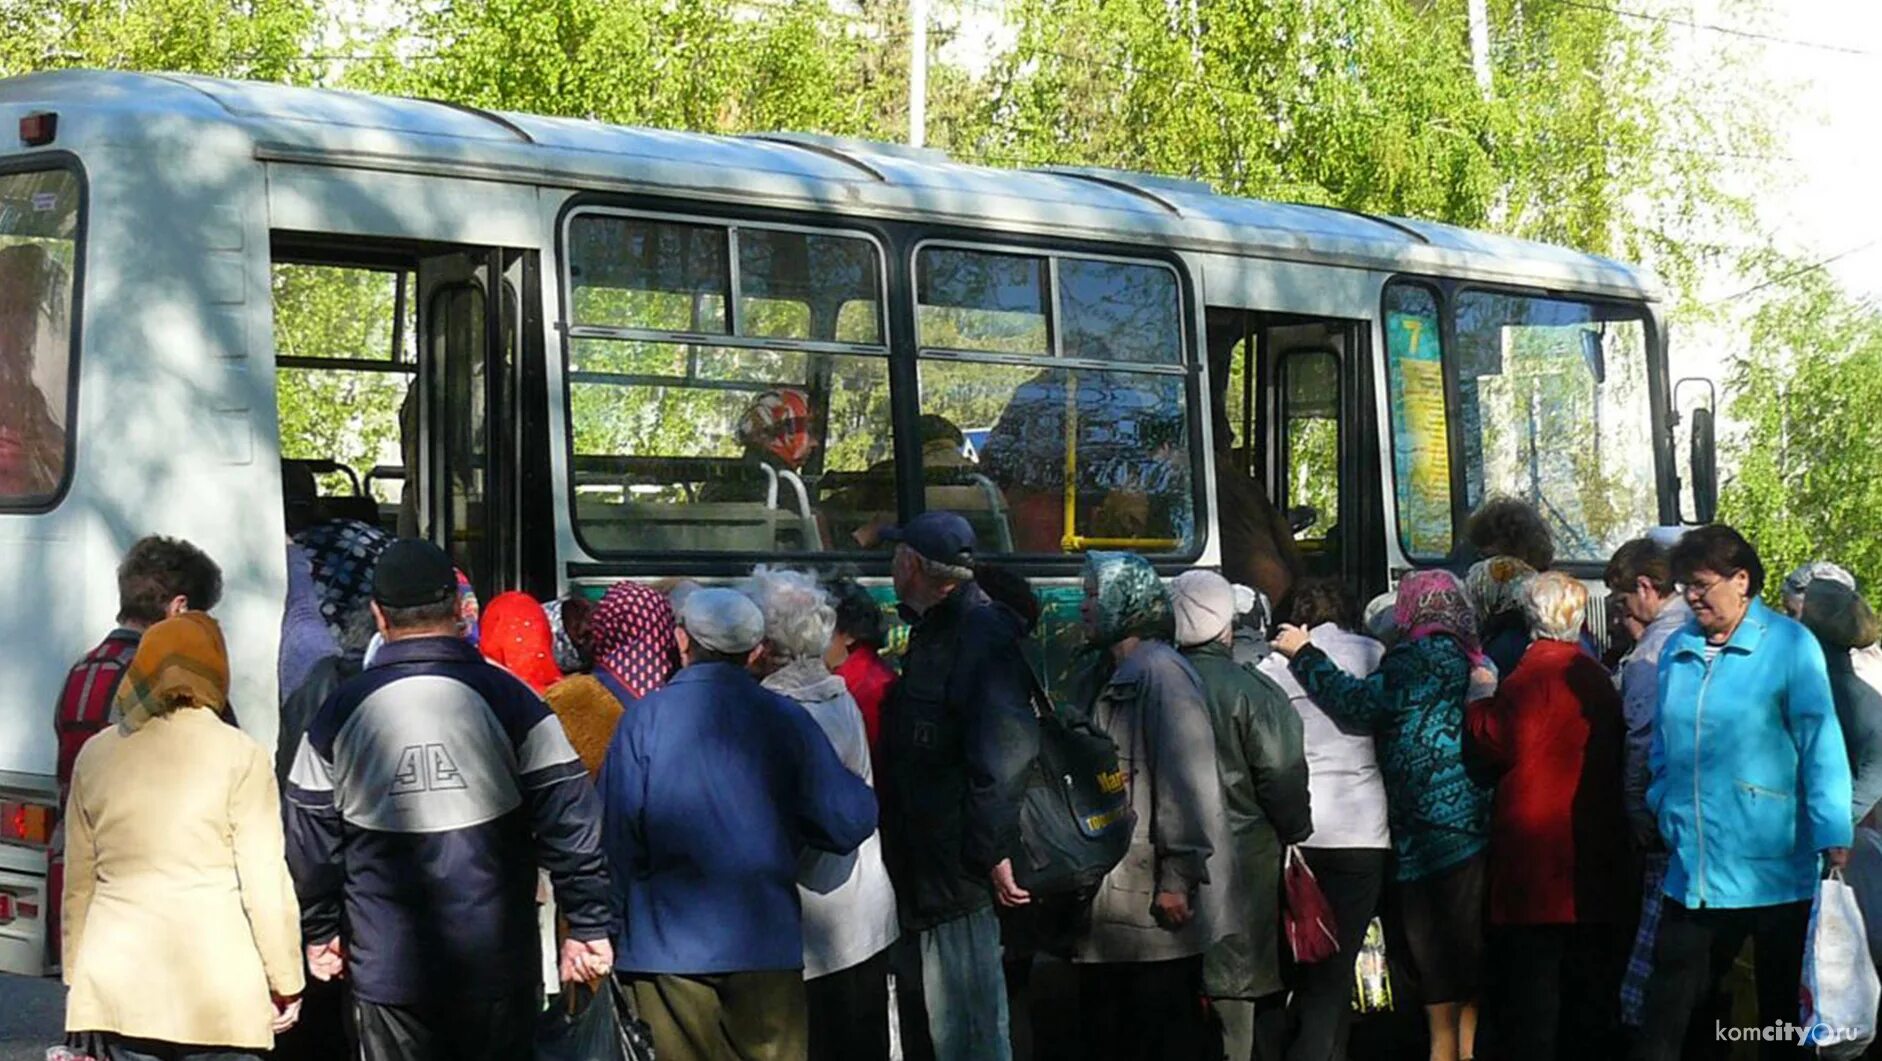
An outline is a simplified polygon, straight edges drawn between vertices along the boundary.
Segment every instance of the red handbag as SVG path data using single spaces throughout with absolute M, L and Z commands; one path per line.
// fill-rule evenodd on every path
M 1331 907 L 1297 846 L 1288 846 L 1283 873 L 1284 895 L 1283 926 L 1294 961 L 1300 964 L 1311 964 L 1325 960 L 1338 952 L 1337 926 Z

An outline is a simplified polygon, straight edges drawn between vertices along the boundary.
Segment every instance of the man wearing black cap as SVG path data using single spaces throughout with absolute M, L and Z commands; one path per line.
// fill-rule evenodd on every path
M 558 721 L 527 685 L 487 662 L 457 634 L 457 580 L 448 556 L 427 541 L 401 540 L 384 551 L 375 570 L 372 609 L 387 643 L 367 670 L 342 685 L 309 725 L 289 778 L 288 858 L 300 900 L 310 971 L 322 980 L 344 975 L 350 985 L 360 1058 L 508 1060 L 528 1056 L 541 991 L 535 895 L 538 864 L 548 871 L 570 934 L 560 959 L 563 980 L 593 980 L 612 966 L 608 882 L 600 843 L 600 805 Z
M 996 890 L 1003 905 L 1023 905 L 1030 898 L 1014 884 L 1010 857 L 1017 845 L 1019 802 L 1039 741 L 1030 702 L 1032 680 L 1019 647 L 1026 625 L 1011 610 L 990 600 L 973 581 L 975 537 L 969 522 L 954 512 L 932 511 L 881 535 L 897 544 L 892 572 L 903 615 L 913 627 L 902 674 L 883 713 L 884 838 L 904 922 L 919 938 L 923 992 L 936 1061 L 1006 1061 L 1010 1056 L 1007 1003 L 1002 969 L 999 922 L 992 908 Z

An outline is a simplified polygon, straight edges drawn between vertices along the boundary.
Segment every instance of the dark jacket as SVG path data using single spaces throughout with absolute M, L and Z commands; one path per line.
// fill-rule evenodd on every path
M 877 827 L 876 800 L 867 783 L 846 769 L 825 733 L 800 704 L 766 689 L 738 665 L 714 662 L 686 666 L 668 685 L 641 698 L 625 713 L 609 747 L 599 784 L 605 806 L 605 844 L 613 874 L 614 902 L 624 922 L 616 942 L 616 967 L 626 973 L 705 974 L 802 969 L 804 936 L 796 874 L 807 847 L 842 855 L 856 850 Z
M 362 659 L 354 656 L 327 656 L 314 663 L 299 687 L 291 691 L 284 701 L 280 713 L 275 760 L 277 783 L 283 792 L 287 791 L 288 779 L 303 736 L 322 706 L 343 684 L 362 671 Z
M 1489 871 L 1489 921 L 1494 924 L 1620 923 L 1638 909 L 1637 875 L 1622 870 L 1631 862 L 1621 780 L 1625 727 L 1619 694 L 1605 669 L 1573 642 L 1537 640 L 1504 678 L 1495 697 L 1467 708 L 1468 750 L 1498 775 L 1490 824 Z
M 969 582 L 922 616 L 915 617 L 902 672 L 885 705 L 882 725 L 885 852 L 905 925 L 917 931 L 991 904 L 989 873 L 994 865 L 1011 856 L 1017 844 L 1018 803 L 1038 747 L 1037 724 L 1030 705 L 1032 679 L 1019 647 L 1025 624 L 1010 609 L 990 601 L 977 586 Z
M 1468 859 L 1486 847 L 1490 795 L 1468 775 L 1462 755 L 1462 736 L 1471 665 L 1462 644 L 1447 635 L 1435 634 L 1393 646 L 1372 675 L 1362 678 L 1348 674 L 1314 645 L 1301 649 L 1290 666 L 1306 692 L 1337 725 L 1352 731 L 1375 733 L 1387 794 L 1397 879 L 1402 882 L 1424 878 Z
M 1834 702 L 1850 763 L 1853 797 L 1852 820 L 1858 822 L 1865 818 L 1882 798 L 1882 694 L 1855 672 L 1850 651 L 1827 643 L 1822 643 Z
M 1211 642 L 1182 652 L 1200 678 L 1215 737 L 1216 763 L 1237 867 L 1230 906 L 1235 913 L 1235 928 L 1209 951 L 1205 963 L 1205 988 L 1211 997 L 1252 999 L 1283 991 L 1279 953 L 1279 896 L 1283 846 L 1303 842 L 1312 832 L 1307 766 L 1301 721 L 1285 692 L 1268 677 L 1235 663 L 1229 646 Z
M 606 939 L 610 920 L 607 873 L 600 845 L 600 806 L 586 773 L 555 718 L 526 684 L 484 661 L 476 648 L 453 636 L 394 641 L 323 704 L 303 738 L 288 781 L 287 856 L 301 905 L 304 943 L 321 944 L 344 932 L 348 982 L 356 998 L 383 1005 L 454 1005 L 531 993 L 539 987 L 541 965 L 536 902 L 537 866 L 547 869 L 572 939 Z

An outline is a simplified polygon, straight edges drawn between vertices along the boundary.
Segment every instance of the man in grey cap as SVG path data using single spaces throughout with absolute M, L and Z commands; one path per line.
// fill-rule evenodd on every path
M 734 1057 L 759 1061 L 802 1061 L 808 1038 L 797 869 L 805 848 L 848 855 L 875 831 L 878 810 L 870 787 L 846 769 L 819 726 L 798 703 L 763 688 L 748 670 L 760 655 L 765 623 L 757 604 L 733 589 L 700 588 L 687 595 L 679 610 L 677 638 L 685 665 L 667 686 L 646 695 L 628 710 L 614 734 L 599 781 L 604 810 L 603 845 L 613 870 L 614 906 L 622 918 L 615 964 L 649 1026 L 661 1061 Z
M 1009 1016 L 1001 958 L 1000 925 L 992 902 L 1011 908 L 1030 904 L 1033 898 L 1015 882 L 1012 858 L 1021 852 L 1018 841 L 1018 805 L 1038 750 L 1038 730 L 1030 699 L 1033 681 L 1019 647 L 1027 626 L 1012 610 L 991 600 L 973 581 L 975 535 L 963 516 L 932 510 L 881 536 L 897 544 L 892 574 L 904 617 L 913 627 L 901 677 L 885 706 L 882 726 L 885 851 L 906 929 L 918 940 L 923 997 L 936 1061 L 1003 1061 L 1010 1056 Z

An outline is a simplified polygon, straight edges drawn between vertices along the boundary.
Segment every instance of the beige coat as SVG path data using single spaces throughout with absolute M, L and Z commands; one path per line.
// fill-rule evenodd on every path
M 272 1048 L 273 994 L 296 996 L 303 988 L 298 906 L 284 857 L 284 838 L 272 763 L 262 746 L 206 709 L 186 708 L 148 722 L 135 732 L 119 724 L 87 742 L 77 759 L 67 810 L 64 944 L 68 1031 L 101 1031 L 161 1041 L 256 1049 Z

